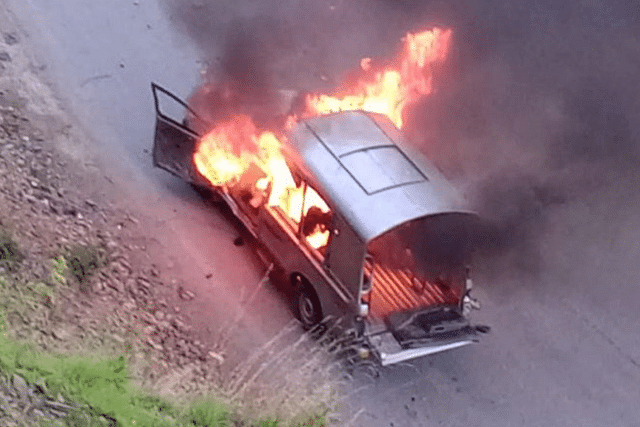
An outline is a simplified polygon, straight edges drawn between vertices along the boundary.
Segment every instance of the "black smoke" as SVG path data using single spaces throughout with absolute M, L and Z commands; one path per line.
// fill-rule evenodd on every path
M 618 194 L 624 193 L 629 206 L 638 201 L 637 185 L 640 167 L 640 84 L 640 4 L 627 0 L 597 1 L 364 0 L 294 1 L 282 0 L 248 1 L 165 0 L 167 13 L 178 28 L 191 37 L 209 61 L 208 77 L 212 82 L 226 80 L 241 94 L 231 102 L 258 111 L 272 108 L 276 89 L 330 89 L 337 85 L 348 70 L 358 66 L 361 56 L 392 57 L 404 33 L 438 25 L 454 29 L 452 51 L 448 62 L 434 70 L 435 93 L 410 112 L 406 132 L 452 181 L 462 188 L 486 220 L 482 250 L 490 256 L 509 254 L 517 265 L 535 274 L 541 267 L 540 246 L 550 218 L 560 212 L 567 224 L 573 223 L 571 206 L 588 200 L 604 209 L 620 209 Z

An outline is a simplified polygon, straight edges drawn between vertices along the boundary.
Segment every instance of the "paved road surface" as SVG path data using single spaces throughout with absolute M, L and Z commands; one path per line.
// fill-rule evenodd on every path
M 342 423 L 354 426 L 640 426 L 640 317 L 638 313 L 640 293 L 640 229 L 638 222 L 637 193 L 623 183 L 604 196 L 598 192 L 570 201 L 550 211 L 534 252 L 540 268 L 526 275 L 503 259 L 499 264 L 479 268 L 477 296 L 485 303 L 476 320 L 493 326 L 493 332 L 477 345 L 383 370 L 376 380 L 357 372 L 353 394 L 346 404 Z M 238 231 L 217 209 L 206 207 L 186 186 L 164 173 L 152 169 L 149 156 L 154 121 L 149 81 L 161 82 L 185 97 L 200 78 L 199 45 L 169 24 L 165 11 L 156 0 L 63 1 L 13 0 L 13 9 L 40 48 L 45 77 L 51 80 L 85 126 L 93 130 L 98 151 L 118 165 L 139 196 L 138 202 L 157 219 L 153 233 L 164 236 L 163 244 L 174 247 L 176 261 L 203 298 L 184 309 L 194 311 L 202 324 L 219 321 L 225 314 L 213 313 L 223 297 L 237 309 L 241 286 L 257 283 L 264 269 L 248 249 L 231 244 Z M 277 298 L 271 298 L 247 329 L 252 335 L 242 345 L 249 347 L 274 333 L 291 315 Z M 330 57 L 318 73 L 330 73 L 333 66 L 343 60 L 321 44 L 329 39 L 325 36 L 315 44 L 307 40 L 309 52 L 323 48 Z M 385 36 L 381 31 L 368 43 L 360 38 L 352 43 L 375 55 L 374 41 Z M 236 13 L 250 15 L 253 5 L 241 3 Z M 235 12 L 230 5 L 225 10 L 227 23 Z M 366 8 L 350 16 L 370 17 Z M 214 51 L 219 47 L 215 40 L 206 46 Z M 394 11 L 394 23 L 400 22 L 401 12 Z M 213 271 L 213 281 L 201 279 Z M 304 74 L 303 67 L 289 74 Z M 476 47 L 491 51 L 479 41 Z M 481 11 L 478 5 L 469 14 Z M 533 17 L 544 21 L 545 14 Z

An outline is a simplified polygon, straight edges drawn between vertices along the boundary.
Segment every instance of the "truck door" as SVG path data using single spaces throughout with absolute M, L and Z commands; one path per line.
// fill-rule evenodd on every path
M 153 152 L 153 162 L 155 166 L 162 168 L 187 181 L 199 184 L 205 183 L 204 179 L 197 172 L 194 166 L 192 156 L 195 146 L 200 136 L 187 125 L 187 118 L 199 119 L 198 115 L 183 101 L 167 90 L 152 82 L 152 90 L 154 98 L 156 113 L 156 121 Z

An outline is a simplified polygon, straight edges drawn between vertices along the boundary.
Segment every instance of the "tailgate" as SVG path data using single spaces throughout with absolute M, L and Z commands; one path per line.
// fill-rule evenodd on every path
M 449 307 L 438 307 L 424 310 L 417 310 L 411 313 L 406 312 L 388 316 L 383 323 L 369 324 L 367 337 L 369 345 L 380 361 L 383 366 L 392 364 L 460 347 L 479 341 L 478 334 L 488 332 L 489 328 L 484 326 L 475 326 L 470 323 L 468 318 L 458 309 Z

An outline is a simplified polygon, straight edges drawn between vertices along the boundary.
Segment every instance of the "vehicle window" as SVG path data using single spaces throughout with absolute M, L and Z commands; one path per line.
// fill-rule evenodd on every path
M 322 257 L 325 255 L 331 234 L 332 216 L 332 212 L 328 205 L 316 191 L 311 187 L 307 185 L 304 198 L 302 225 L 301 233 L 303 238 L 309 245 L 313 249 Z
M 284 188 L 281 194 L 277 195 L 277 202 L 276 206 L 284 215 L 290 224 L 297 233 L 301 221 L 303 208 L 303 199 L 305 183 L 299 179 L 298 181 Z

